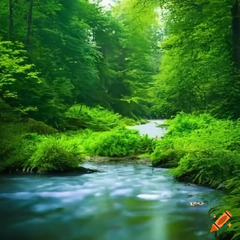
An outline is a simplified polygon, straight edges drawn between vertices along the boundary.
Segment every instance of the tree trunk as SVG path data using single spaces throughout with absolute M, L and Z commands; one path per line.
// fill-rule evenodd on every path
M 9 26 L 8 35 L 8 39 L 9 41 L 12 40 L 13 26 L 13 4 L 14 0 L 9 0 Z
M 233 51 L 235 64 L 237 69 L 240 69 L 240 4 L 239 0 L 235 0 L 235 1 L 232 7 L 232 22 L 233 40 Z
M 28 49 L 30 45 L 30 41 L 32 28 L 32 23 L 33 7 L 33 0 L 29 0 L 29 7 L 27 21 L 27 29 L 26 44 L 26 48 Z

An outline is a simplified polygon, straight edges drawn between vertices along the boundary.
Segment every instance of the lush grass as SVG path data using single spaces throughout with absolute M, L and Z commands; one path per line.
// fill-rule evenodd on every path
M 44 123 L 30 119 L 19 122 L 5 123 L 0 125 L 0 160 L 0 172 L 13 171 L 25 169 L 27 171 L 35 171 L 46 172 L 71 170 L 79 166 L 85 156 L 112 156 L 121 157 L 131 155 L 136 155 L 144 153 L 150 153 L 154 147 L 155 141 L 148 138 L 140 136 L 135 130 L 129 130 L 124 127 L 137 122 L 134 120 L 124 118 L 118 114 L 113 113 L 100 107 L 92 108 L 76 105 L 69 109 L 65 117 L 69 121 L 75 124 L 70 126 L 75 126 L 74 131 L 68 131 L 60 132 Z
M 229 178 L 229 174 L 239 168 L 240 160 L 239 136 L 240 130 L 240 123 L 226 120 L 217 120 L 206 114 L 198 116 L 194 115 L 180 114 L 175 119 L 170 122 L 169 129 L 163 140 L 159 141 L 155 150 L 152 156 L 153 165 L 160 165 L 177 167 L 173 171 L 174 176 L 179 179 L 194 182 L 200 184 L 204 184 L 216 187 Z
M 219 239 L 239 239 L 240 235 L 239 213 L 240 211 L 240 153 L 240 121 L 218 120 L 207 114 L 197 115 L 183 114 L 179 114 L 173 120 L 169 121 L 168 131 L 162 140 L 158 142 L 152 156 L 153 165 L 157 165 L 173 167 L 172 172 L 175 178 L 179 180 L 210 186 L 216 188 L 221 187 L 229 194 L 224 198 L 226 205 L 218 207 L 212 210 L 216 214 L 221 215 L 224 211 L 229 210 L 233 215 L 231 222 L 233 226 L 219 235 Z
M 0 171 L 12 171 L 24 169 L 28 171 L 34 171 L 45 172 L 70 170 L 78 167 L 85 156 L 103 156 L 120 157 L 132 155 L 136 156 L 139 154 L 152 152 L 155 142 L 156 141 L 145 136 L 141 137 L 137 131 L 124 128 L 116 128 L 110 131 L 100 132 L 94 132 L 90 130 L 84 130 L 80 131 L 54 134 L 55 135 L 41 135 L 34 133 L 23 133 L 17 136 L 15 140 L 16 143 L 12 149 L 8 149 L 10 152 L 0 164 L 1 168 Z
M 91 129 L 95 131 L 106 131 L 116 127 L 123 126 L 132 125 L 136 124 L 136 121 L 132 119 L 122 117 L 121 115 L 108 110 L 101 107 L 100 106 L 91 108 L 87 106 L 83 105 L 75 105 L 71 107 L 70 107 L 68 111 L 65 113 L 64 119 L 65 119 L 63 126 L 67 129 L 73 130 L 77 130 L 81 128 L 86 128 Z
M 84 146 L 85 146 L 86 151 L 92 155 L 104 156 L 123 157 L 121 156 L 136 155 L 142 153 L 151 152 L 154 147 L 155 141 L 145 136 L 141 137 L 137 131 L 123 128 L 116 128 L 111 131 L 98 133 L 92 133 L 89 137 L 85 142 Z

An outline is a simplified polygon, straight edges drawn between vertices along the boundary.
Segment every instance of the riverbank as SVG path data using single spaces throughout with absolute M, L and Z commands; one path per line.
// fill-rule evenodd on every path
M 86 106 L 79 106 L 77 105 L 69 109 L 62 121 L 62 129 L 56 129 L 41 122 L 30 119 L 16 119 L 16 122 L 3 122 L 0 126 L 0 159 L 0 172 L 13 172 L 17 171 L 38 172 L 46 173 L 49 172 L 64 172 L 74 170 L 83 163 L 86 156 L 95 156 L 125 158 L 129 156 L 137 156 L 145 153 L 149 154 L 153 151 L 155 144 L 155 140 L 141 135 L 135 130 L 127 129 L 131 125 L 139 123 L 133 119 L 125 118 L 120 115 L 99 107 L 94 108 L 90 108 Z
M 109 119 L 112 113 L 103 112 L 107 116 L 100 121 L 96 132 L 96 124 L 89 123 L 88 126 L 94 126 L 94 129 L 79 129 L 74 131 L 58 132 L 54 129 L 41 123 L 31 121 L 29 129 L 29 124 L 9 125 L 2 126 L 2 139 L 7 136 L 6 140 L 2 146 L 3 160 L 0 165 L 0 171 L 5 172 L 12 172 L 19 171 L 44 173 L 77 173 L 75 175 L 94 172 L 86 170 L 80 171 L 79 165 L 86 163 L 94 164 L 121 163 L 128 165 L 135 164 L 148 166 L 172 168 L 171 172 L 176 179 L 180 181 L 199 184 L 222 189 L 229 194 L 224 199 L 226 204 L 222 207 L 216 207 L 212 210 L 212 214 L 217 215 L 232 208 L 232 223 L 234 228 L 228 229 L 223 232 L 219 231 L 219 239 L 235 235 L 239 232 L 237 221 L 238 211 L 240 207 L 236 202 L 239 198 L 239 158 L 240 154 L 239 147 L 239 123 L 226 120 L 218 120 L 206 114 L 198 116 L 194 115 L 180 114 L 174 119 L 165 123 L 169 126 L 166 134 L 166 126 L 158 129 L 157 124 L 163 124 L 163 120 L 152 120 L 147 123 L 132 127 L 127 126 L 118 115 L 113 117 L 122 125 L 116 125 L 109 131 Z M 34 132 L 30 129 L 38 129 L 38 132 Z M 150 137 L 145 134 L 149 131 Z
M 233 215 L 231 221 L 232 227 L 230 228 L 218 231 L 218 239 L 237 239 L 240 232 L 239 221 L 239 215 L 240 207 L 239 203 L 240 197 L 239 191 L 240 167 L 240 155 L 239 140 L 240 126 L 239 121 L 222 120 L 218 120 L 207 114 L 197 115 L 183 114 L 179 114 L 173 120 L 169 121 L 168 131 L 162 140 L 157 142 L 156 147 L 152 155 L 152 161 L 154 166 L 168 167 L 172 168 L 171 172 L 176 179 L 180 181 L 194 183 L 209 186 L 215 188 L 224 190 L 226 194 L 224 198 L 224 206 L 220 206 L 212 209 L 211 214 L 219 216 L 228 209 Z

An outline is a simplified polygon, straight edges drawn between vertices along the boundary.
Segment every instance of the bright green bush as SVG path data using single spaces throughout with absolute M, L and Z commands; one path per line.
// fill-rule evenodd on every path
M 73 137 L 66 134 L 51 135 L 42 135 L 43 131 L 52 132 L 52 128 L 42 123 L 35 125 L 35 121 L 33 126 L 41 126 L 41 135 L 34 133 L 30 133 L 29 126 L 29 122 L 25 122 L 20 124 L 5 124 L 0 127 L 0 135 L 1 139 L 0 150 L 0 155 L 1 159 L 0 164 L 0 172 L 7 171 L 22 171 L 24 168 L 29 170 L 35 168 L 44 171 L 50 171 L 52 170 L 59 171 L 76 166 L 76 160 L 79 164 L 79 159 L 82 155 L 83 149 L 79 132 L 75 137 Z
M 208 114 L 204 114 L 200 115 L 190 114 L 180 113 L 172 120 L 168 122 L 169 126 L 168 127 L 168 135 L 175 136 L 185 136 L 189 134 L 195 130 L 207 128 L 217 120 L 212 117 L 212 116 Z
M 24 162 L 31 156 L 33 151 L 35 150 L 35 146 L 39 141 L 41 137 L 37 134 L 45 135 L 43 134 L 53 134 L 57 132 L 55 129 L 49 126 L 42 122 L 31 119 L 25 119 L 20 121 L 19 118 L 17 123 L 13 121 L 10 123 L 4 122 L 0 122 L 0 172 L 9 170 L 10 171 L 16 169 L 21 169 Z
M 111 131 L 98 133 L 92 133 L 86 140 L 84 144 L 86 151 L 92 155 L 107 156 L 113 156 L 111 157 L 121 156 L 119 157 L 135 154 L 152 151 L 154 144 L 154 140 L 149 138 L 145 136 L 144 137 L 140 136 L 138 132 L 134 130 L 132 130 L 121 128 L 123 129 L 115 129 Z
M 120 115 L 117 113 L 112 113 L 114 112 L 108 110 L 101 107 L 100 106 L 91 108 L 84 105 L 75 105 L 71 107 L 68 110 L 65 114 L 66 123 L 65 126 L 66 127 L 73 130 L 76 130 L 80 128 L 88 128 L 97 131 L 103 131 L 110 130 L 113 128 L 121 126 L 130 125 L 134 124 L 136 122 L 133 120 L 128 118 L 124 118 Z
M 158 145 L 155 150 L 154 152 L 151 156 L 153 166 L 157 166 L 161 165 L 163 167 L 175 167 L 178 165 L 179 159 L 180 159 L 184 156 L 185 152 L 184 150 L 180 149 L 169 148 L 164 150 Z
M 64 171 L 74 169 L 78 167 L 80 163 L 80 158 L 77 152 L 71 151 L 68 148 L 67 142 L 63 142 L 62 139 L 59 140 L 55 138 L 51 137 L 50 137 L 45 140 L 39 143 L 36 150 L 33 154 L 28 162 L 27 161 L 26 167 L 29 167 L 33 169 L 37 169 L 38 171 L 45 172 L 60 171 Z
M 233 172 L 240 168 L 240 153 L 234 152 L 227 150 L 215 150 L 209 151 L 207 150 L 203 151 L 189 153 L 182 158 L 181 159 L 178 167 L 172 170 L 173 174 L 177 179 L 189 182 L 206 185 L 217 188 L 221 184 L 227 180 L 231 177 Z
M 152 160 L 154 165 L 166 165 L 177 166 L 180 160 L 184 156 L 189 153 L 200 152 L 210 152 L 214 155 L 213 151 L 220 150 L 229 150 L 229 152 L 237 150 L 239 147 L 239 142 L 240 138 L 239 134 L 240 130 L 239 124 L 231 121 L 225 120 L 217 120 L 210 116 L 206 114 L 199 116 L 199 122 L 196 115 L 184 114 L 180 114 L 175 119 L 170 121 L 169 130 L 165 135 L 163 139 L 158 142 L 154 151 L 152 155 Z M 185 126 L 186 128 L 186 132 L 184 132 Z M 168 162 L 173 162 L 169 165 Z M 186 122 L 189 120 L 189 123 Z
M 30 159 L 33 154 L 37 149 L 37 145 L 44 139 L 46 139 L 46 137 L 37 134 L 31 133 L 33 134 L 27 133 L 25 133 L 20 136 L 19 137 L 19 142 L 13 146 L 15 146 L 15 147 L 11 152 L 7 159 L 5 161 L 4 166 L 4 170 L 11 171 L 21 170 L 23 169 L 26 162 Z

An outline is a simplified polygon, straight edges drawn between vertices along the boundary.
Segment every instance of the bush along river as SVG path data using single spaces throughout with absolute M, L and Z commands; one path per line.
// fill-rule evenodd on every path
M 0 239 L 7 240 L 134 240 L 203 240 L 214 239 L 214 234 L 210 233 L 212 221 L 208 215 L 208 210 L 219 202 L 221 193 L 209 188 L 183 183 L 176 182 L 167 169 L 153 168 L 145 164 L 131 163 L 84 163 L 84 167 L 99 170 L 91 174 L 75 175 L 1 175 L 0 180 L 0 224 L 1 228 Z M 149 126 L 151 134 L 156 126 L 156 122 L 150 122 L 144 126 L 144 132 Z M 193 202 L 201 202 L 200 206 L 191 206 Z M 164 130 L 157 128 L 155 133 L 160 134 Z M 141 130 L 143 126 L 138 126 Z

